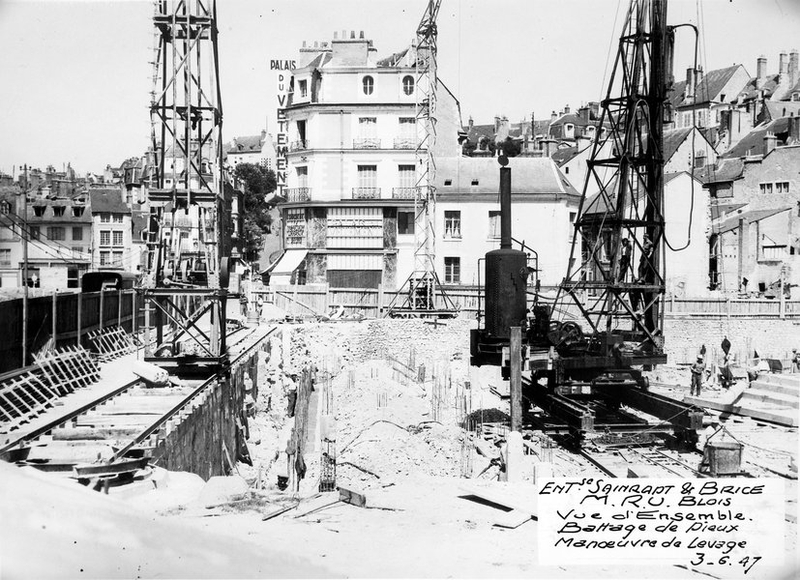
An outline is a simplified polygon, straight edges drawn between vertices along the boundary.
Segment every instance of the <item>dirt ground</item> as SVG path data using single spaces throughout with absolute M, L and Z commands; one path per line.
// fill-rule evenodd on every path
M 490 460 L 499 450 L 487 441 L 482 454 L 475 450 L 474 438 L 461 427 L 467 416 L 490 423 L 508 412 L 507 403 L 497 395 L 505 389 L 494 367 L 470 368 L 468 350 L 471 321 L 457 320 L 437 325 L 418 320 L 286 325 L 260 362 L 255 414 L 249 419 L 251 466 L 238 464 L 238 475 L 207 484 L 194 475 L 161 472 L 156 486 L 109 497 L 72 486 L 69 490 L 17 469 L 0 473 L 0 497 L 26 497 L 19 511 L 3 503 L 3 519 L 21 518 L 20 534 L 13 534 L 3 524 L 5 571 L 26 571 L 19 558 L 34 557 L 28 542 L 63 555 L 63 564 L 38 562 L 33 577 L 385 577 L 683 578 L 710 575 L 674 565 L 624 563 L 604 566 L 567 562 L 557 567 L 538 564 L 537 523 L 534 519 L 514 529 L 496 526 L 506 511 L 472 495 L 469 486 L 487 487 L 523 502 L 534 496 L 534 463 L 546 459 L 556 477 L 587 473 L 587 465 L 563 450 L 550 448 L 546 438 L 529 441 L 537 455 L 526 455 L 520 483 L 498 482 L 499 467 Z M 297 494 L 277 489 L 278 475 L 285 472 L 284 451 L 293 420 L 287 416 L 288 397 L 302 368 L 316 367 L 318 385 L 312 396 L 306 463 L 308 470 Z M 322 418 L 326 410 L 335 417 L 336 484 L 366 495 L 367 508 L 337 502 L 337 492 L 319 494 Z M 751 423 L 732 424 L 763 461 L 781 464 L 797 434 L 781 430 L 780 443 Z M 37 497 L 47 496 L 48 525 L 59 534 L 41 533 L 36 508 Z M 88 542 L 95 531 L 100 537 L 92 549 L 71 551 L 69 541 Z M 682 369 L 664 369 L 665 382 L 680 383 Z M 22 551 L 9 561 L 10 547 Z M 127 530 L 116 536 L 109 529 Z M 330 410 L 324 396 L 330 392 Z

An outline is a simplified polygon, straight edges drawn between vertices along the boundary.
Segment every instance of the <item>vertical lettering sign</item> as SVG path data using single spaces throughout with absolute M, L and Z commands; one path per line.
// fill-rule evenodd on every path
M 286 198 L 286 192 L 288 160 L 288 124 L 285 110 L 288 104 L 288 99 L 291 76 L 296 64 L 294 60 L 271 59 L 270 64 L 270 70 L 277 71 L 276 80 L 276 93 L 277 105 L 276 114 L 277 118 L 276 151 L 276 172 L 277 192 L 281 197 Z

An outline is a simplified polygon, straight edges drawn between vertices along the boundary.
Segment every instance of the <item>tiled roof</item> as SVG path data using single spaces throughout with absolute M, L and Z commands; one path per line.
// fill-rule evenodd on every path
M 411 48 L 412 47 L 408 47 L 400 51 L 378 61 L 377 62 L 377 67 L 381 68 L 398 66 L 398 64 L 408 53 Z
M 707 103 L 712 100 L 718 100 L 719 94 L 725 85 L 742 65 L 737 64 L 726 68 L 713 70 L 705 73 L 696 88 L 695 95 L 695 104 Z M 668 98 L 672 106 L 676 108 L 686 104 L 685 100 L 686 80 L 674 83 L 671 89 L 668 93 Z M 733 94 L 731 95 L 726 95 L 728 101 L 737 96 Z
M 96 189 L 90 191 L 91 207 L 92 214 L 102 213 L 131 214 L 130 208 L 123 202 L 120 189 Z
M 744 98 L 746 100 L 756 99 L 762 91 L 767 99 L 774 93 L 779 84 L 780 75 L 776 74 L 773 75 L 768 75 L 761 89 L 757 88 L 758 79 L 755 77 L 751 78 L 740 93 Z
M 747 205 L 746 203 L 719 203 L 710 206 L 712 220 L 716 220 L 724 215 L 735 211 Z
M 534 120 L 533 125 L 533 131 L 534 135 L 548 135 L 551 122 L 549 119 L 547 120 L 538 121 Z
M 800 101 L 766 101 L 765 103 L 770 119 L 775 120 L 782 117 L 795 116 L 800 115 Z
M 785 142 L 789 127 L 789 118 L 784 117 L 775 120 L 764 125 L 759 126 L 746 135 L 733 147 L 722 155 L 727 158 L 738 157 L 743 157 L 751 155 L 760 155 L 765 153 L 765 147 L 764 138 L 768 132 L 775 134 L 779 142 Z
M 708 165 L 700 169 L 695 171 L 695 176 L 705 184 L 728 182 L 742 178 L 744 164 L 741 158 L 724 159 L 720 158 L 715 165 Z
M 562 166 L 569 161 L 579 154 L 578 146 L 573 146 L 571 147 L 557 149 L 552 155 L 551 158 L 559 167 Z
M 691 133 L 693 128 L 687 128 L 673 129 L 663 131 L 663 157 L 666 162 L 670 160 L 680 146 Z
M 790 211 L 789 206 L 784 208 L 747 211 L 730 217 L 723 221 L 718 228 L 715 228 L 715 233 L 721 234 L 732 231 L 738 227 L 740 218 L 751 224 L 786 211 Z
M 226 152 L 229 154 L 245 153 L 252 152 L 261 152 L 262 136 L 260 135 L 236 137 L 234 139 L 227 148 Z
M 497 194 L 499 190 L 499 164 L 495 157 L 450 157 L 437 160 L 436 182 L 437 192 L 442 196 L 453 194 Z M 560 173 L 552 160 L 548 158 L 517 157 L 508 159 L 512 174 L 512 191 L 514 195 L 523 194 L 560 194 L 578 196 L 578 192 L 572 186 Z M 477 182 L 476 186 L 471 184 Z

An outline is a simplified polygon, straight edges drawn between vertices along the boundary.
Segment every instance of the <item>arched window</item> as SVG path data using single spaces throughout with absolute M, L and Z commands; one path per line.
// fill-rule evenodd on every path
M 374 88 L 374 79 L 370 76 L 365 76 L 362 80 L 363 91 L 365 95 L 372 95 Z
M 414 90 L 414 78 L 410 75 L 406 75 L 402 80 L 403 87 L 403 91 L 405 95 L 411 95 Z

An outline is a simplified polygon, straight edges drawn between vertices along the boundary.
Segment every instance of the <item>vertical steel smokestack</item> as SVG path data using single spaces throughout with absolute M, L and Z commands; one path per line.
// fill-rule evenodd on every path
M 501 222 L 501 249 L 511 249 L 512 245 L 511 238 L 511 169 L 508 167 L 501 167 L 500 172 L 500 198 L 501 214 L 500 218 Z

